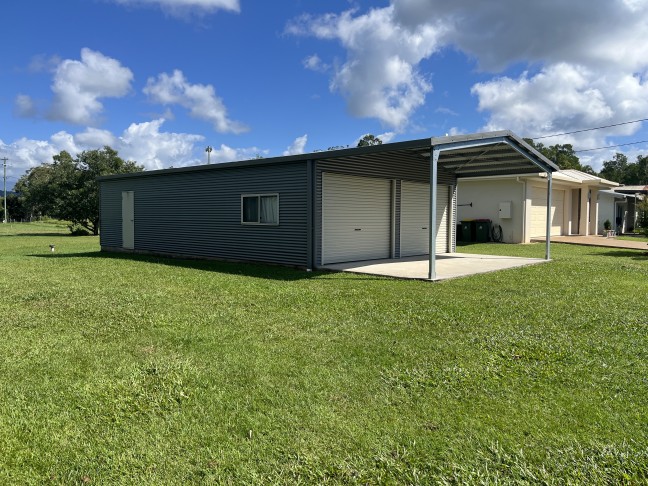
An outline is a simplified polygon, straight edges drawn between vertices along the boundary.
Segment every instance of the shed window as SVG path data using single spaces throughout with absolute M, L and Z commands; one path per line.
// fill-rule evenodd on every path
M 252 194 L 241 196 L 241 222 L 245 224 L 256 224 L 277 225 L 279 220 L 279 198 L 278 194 Z

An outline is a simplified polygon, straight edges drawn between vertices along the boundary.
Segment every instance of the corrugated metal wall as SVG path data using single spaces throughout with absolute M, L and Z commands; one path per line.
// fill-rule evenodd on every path
M 305 161 L 287 163 L 158 174 L 147 176 L 105 180 L 101 182 L 101 248 L 118 248 L 122 247 L 121 230 L 121 191 L 135 191 L 135 250 L 193 256 L 278 263 L 301 266 L 307 266 L 307 170 Z M 240 220 L 241 194 L 279 193 L 279 225 L 243 225 Z
M 316 252 L 316 264 L 321 266 L 322 258 L 321 246 L 322 236 L 322 172 L 328 172 L 391 179 L 397 181 L 396 198 L 396 245 L 399 246 L 400 234 L 400 211 L 401 185 L 399 181 L 404 180 L 416 181 L 429 183 L 430 177 L 430 163 L 428 157 L 412 156 L 404 152 L 400 158 L 398 153 L 392 153 L 382 158 L 377 157 L 370 161 L 352 157 L 341 158 L 326 160 L 318 160 L 316 164 L 316 193 L 315 210 Z M 455 185 L 457 180 L 452 173 L 444 171 L 439 167 L 437 176 L 438 184 Z M 400 248 L 396 247 L 395 252 L 396 257 L 400 255 Z

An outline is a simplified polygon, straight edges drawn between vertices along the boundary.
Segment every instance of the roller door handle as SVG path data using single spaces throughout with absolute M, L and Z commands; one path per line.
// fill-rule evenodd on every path
M 361 228 L 355 228 L 354 231 L 360 231 L 363 229 Z

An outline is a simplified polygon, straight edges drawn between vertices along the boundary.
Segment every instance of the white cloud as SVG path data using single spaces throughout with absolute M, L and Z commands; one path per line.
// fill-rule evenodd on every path
M 42 54 L 40 54 L 33 57 L 30 62 L 28 66 L 27 70 L 32 73 L 49 72 L 54 72 L 59 64 L 61 63 L 61 59 L 58 55 L 49 56 Z
M 462 135 L 466 134 L 466 131 L 457 127 L 451 127 L 448 132 L 447 135 L 452 136 L 458 135 Z
M 124 5 L 145 6 L 150 5 L 159 7 L 164 11 L 172 15 L 185 16 L 189 13 L 212 13 L 220 10 L 224 10 L 238 13 L 240 10 L 240 4 L 239 0 L 113 0 L 118 4 Z
M 188 109 L 192 117 L 210 122 L 216 131 L 223 133 L 241 133 L 249 130 L 246 126 L 238 122 L 230 120 L 227 115 L 227 110 L 221 99 L 215 95 L 215 91 L 212 85 L 190 84 L 180 70 L 174 70 L 173 74 L 162 73 L 156 78 L 149 78 L 143 92 L 149 96 L 152 101 L 165 105 L 176 104 Z
M 22 94 L 17 94 L 14 104 L 14 114 L 19 117 L 29 118 L 37 116 L 37 109 L 35 104 L 33 100 L 30 96 Z
M 78 133 L 74 135 L 74 140 L 81 146 L 91 149 L 100 148 L 106 146 L 110 146 L 112 147 L 117 145 L 117 139 L 110 131 L 89 127 L 83 132 Z
M 243 148 L 233 148 L 221 143 L 220 148 L 212 150 L 211 159 L 212 163 L 218 163 L 253 159 L 259 157 L 264 157 L 268 155 L 269 151 L 255 147 Z
M 500 0 L 496 2 L 485 2 L 481 0 L 462 0 L 451 2 L 436 0 L 393 0 L 396 21 L 400 24 L 411 28 L 441 20 L 448 26 L 441 41 L 446 45 L 452 45 L 476 59 L 482 68 L 489 71 L 499 71 L 514 62 L 536 62 L 549 63 L 564 62 L 603 66 L 608 63 L 621 64 L 630 68 L 643 65 L 648 54 L 648 42 L 645 35 L 647 2 L 643 0 L 611 0 L 600 2 L 593 9 L 591 0 L 546 0 L 539 2 L 521 2 L 517 0 Z
M 372 9 L 366 14 L 354 16 L 355 11 L 347 11 L 340 14 L 329 14 L 317 17 L 304 16 L 289 24 L 286 31 L 295 35 L 310 35 L 321 39 L 338 40 L 346 50 L 347 56 L 346 62 L 336 69 L 331 82 L 331 89 L 339 91 L 346 98 L 350 114 L 359 117 L 373 117 L 394 128 L 401 128 L 405 126 L 413 112 L 424 103 L 426 94 L 433 88 L 418 68 L 419 62 L 432 55 L 439 47 L 438 41 L 444 30 L 441 23 L 423 24 L 409 28 L 398 24 L 394 16 L 394 6 L 384 8 Z
M 52 156 L 59 152 L 49 141 L 33 140 L 24 137 L 7 144 L 0 140 L 0 152 L 3 156 L 8 158 L 7 167 L 8 188 L 12 188 L 14 183 L 23 175 L 25 171 L 42 163 L 52 161 Z
M 446 107 L 438 107 L 435 111 L 435 113 L 439 113 L 452 116 L 458 116 L 459 114 L 451 109 Z
M 308 138 L 307 134 L 296 138 L 293 142 L 283 153 L 284 156 L 295 155 L 303 154 L 305 150 L 305 146 Z
M 392 141 L 396 134 L 396 133 L 391 131 L 389 132 L 385 132 L 376 136 L 384 143 L 389 143 Z
M 471 91 L 479 98 L 479 109 L 490 113 L 489 120 L 483 128 L 487 130 L 510 129 L 523 136 L 536 137 L 567 132 L 585 128 L 610 125 L 636 119 L 645 118 L 648 111 L 648 81 L 634 74 L 611 73 L 601 76 L 601 72 L 565 63 L 548 66 L 532 77 L 525 73 L 515 79 L 504 77 L 475 85 Z M 593 148 L 610 144 L 610 137 L 633 135 L 641 128 L 640 122 L 610 128 L 548 138 L 539 141 L 547 145 L 558 143 L 571 143 L 577 148 Z M 605 153 L 588 155 L 596 169 L 605 157 Z
M 330 66 L 322 61 L 322 59 L 316 54 L 306 57 L 302 62 L 303 66 L 307 69 L 318 72 L 325 72 L 329 70 Z
M 149 169 L 160 169 L 171 166 L 192 165 L 200 162 L 192 156 L 195 144 L 205 139 L 201 135 L 167 132 L 159 131 L 165 119 L 158 119 L 149 122 L 139 123 L 132 123 L 121 135 L 115 147 L 123 158 L 133 160 Z
M 133 75 L 130 69 L 122 66 L 119 62 L 100 53 L 84 47 L 81 51 L 81 60 L 63 60 L 56 69 L 52 86 L 54 98 L 49 117 L 53 119 L 66 121 L 71 123 L 93 125 L 96 121 L 96 117 L 103 111 L 103 106 L 99 99 L 109 97 L 123 97 L 129 92 Z
M 75 134 L 62 131 L 55 133 L 47 140 L 31 140 L 24 137 L 8 144 L 0 142 L 0 153 L 8 158 L 8 178 L 11 186 L 30 168 L 45 163 L 51 163 L 53 156 L 65 150 L 74 156 L 85 150 L 99 149 L 107 144 L 116 150 L 123 159 L 134 160 L 149 170 L 205 163 L 200 157 L 195 155 L 197 143 L 203 141 L 204 137 L 200 135 L 160 131 L 165 119 L 158 119 L 149 122 L 133 123 L 117 137 L 108 131 L 90 128 Z M 263 152 L 256 149 L 249 149 L 255 153 Z M 238 149 L 243 153 L 244 149 Z
M 308 35 L 324 40 L 338 40 L 346 52 L 346 60 L 333 74 L 330 85 L 345 97 L 351 115 L 376 118 L 396 129 L 406 126 L 431 89 L 430 75 L 423 71 L 421 62 L 443 49 L 453 49 L 463 52 L 484 71 L 498 73 L 507 68 L 517 69 L 520 62 L 533 72 L 494 78 L 475 85 L 472 90 L 487 118 L 484 129 L 509 128 L 529 136 L 587 128 L 645 117 L 647 112 L 648 52 L 648 0 L 611 0 L 592 6 L 591 0 L 547 0 L 540 2 L 461 0 L 450 2 L 442 0 L 391 0 L 389 6 L 360 13 L 354 10 L 317 16 L 303 16 L 288 25 L 285 31 L 294 35 Z M 609 135 L 631 135 L 639 129 L 640 123 L 598 133 L 591 133 L 547 141 L 577 142 L 583 147 L 609 142 Z M 318 66 L 315 58 L 306 67 Z M 434 77 L 444 76 L 441 70 Z

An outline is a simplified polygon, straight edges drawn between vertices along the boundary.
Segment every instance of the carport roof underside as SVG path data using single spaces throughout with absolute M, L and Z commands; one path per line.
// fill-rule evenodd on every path
M 520 138 L 510 131 L 497 131 L 467 135 L 438 137 L 360 148 L 313 154 L 315 159 L 345 159 L 360 162 L 370 163 L 372 159 L 391 160 L 395 166 L 407 159 L 427 163 L 433 150 L 439 150 L 438 169 L 455 174 L 457 178 L 519 174 L 536 174 L 540 172 L 553 172 L 559 170 L 556 165 Z

